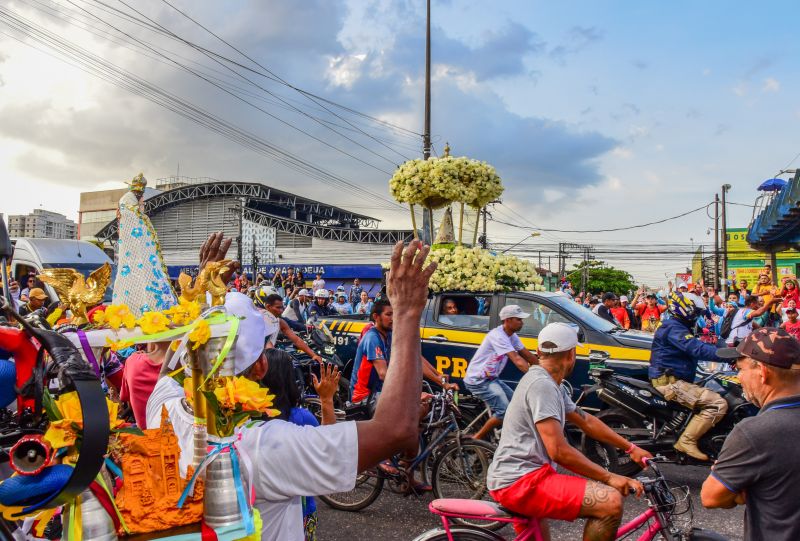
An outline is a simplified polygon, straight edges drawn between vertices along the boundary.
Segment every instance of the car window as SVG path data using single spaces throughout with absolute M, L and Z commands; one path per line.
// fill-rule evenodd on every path
M 438 323 L 448 326 L 472 330 L 478 330 L 489 331 L 492 295 L 444 295 L 440 301 L 438 311 L 435 318 Z
M 529 337 L 537 337 L 540 331 L 548 324 L 557 322 L 568 323 L 572 323 L 572 321 L 555 310 L 546 305 L 531 299 L 525 298 L 508 297 L 506 304 L 518 304 L 522 310 L 531 316 L 523 320 L 523 327 L 518 334 Z

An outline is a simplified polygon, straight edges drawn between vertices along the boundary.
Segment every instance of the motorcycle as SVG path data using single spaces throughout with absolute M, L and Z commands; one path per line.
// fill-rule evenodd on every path
M 350 383 L 349 376 L 352 371 L 352 361 L 345 363 L 336 353 L 333 336 L 325 325 L 309 323 L 306 327 L 306 331 L 297 333 L 311 349 L 327 363 L 335 365 L 341 373 L 338 392 L 334 395 L 334 408 L 338 411 L 344 411 L 350 397 Z M 321 414 L 318 397 L 314 388 L 312 374 L 319 376 L 319 364 L 304 352 L 299 350 L 289 340 L 281 339 L 275 346 L 284 350 L 291 356 L 295 370 L 296 383 L 301 391 L 304 406 L 309 408 L 319 418 Z
M 693 413 L 690 409 L 673 402 L 669 402 L 648 382 L 617 374 L 611 369 L 605 367 L 606 353 L 593 352 L 590 356 L 590 367 L 589 374 L 595 385 L 585 385 L 578 402 L 593 392 L 608 407 L 595 415 L 618 433 L 641 448 L 653 453 L 663 455 L 678 464 L 705 464 L 675 450 L 673 446 L 686 427 Z M 713 363 L 698 370 L 697 385 L 704 386 L 720 394 L 728 404 L 728 410 L 724 418 L 702 437 L 698 443 L 699 448 L 713 459 L 717 457 L 727 436 L 739 421 L 757 414 L 758 408 L 746 400 L 736 374 L 720 363 Z M 592 460 L 612 472 L 627 476 L 635 475 L 641 469 L 629 456 L 610 446 L 583 435 L 581 445 L 583 453 Z

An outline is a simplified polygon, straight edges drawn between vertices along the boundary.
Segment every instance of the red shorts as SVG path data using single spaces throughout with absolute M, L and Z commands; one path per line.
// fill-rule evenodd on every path
M 585 492 L 587 479 L 558 473 L 548 464 L 547 464 L 525 475 L 509 486 L 498 490 L 490 491 L 491 496 L 503 507 L 518 514 L 529 517 L 544 518 L 550 518 L 558 520 L 572 521 L 578 518 Z

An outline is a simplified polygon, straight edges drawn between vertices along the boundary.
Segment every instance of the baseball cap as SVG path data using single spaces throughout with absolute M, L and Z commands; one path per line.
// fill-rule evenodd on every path
M 785 311 L 785 313 L 796 313 L 798 312 L 796 308 L 787 308 Z
M 298 292 L 298 296 L 309 296 L 309 291 L 306 289 L 302 289 Z
M 677 289 L 683 288 L 687 288 L 688 290 L 688 285 L 684 282 L 679 282 L 677 286 Z
M 610 300 L 616 300 L 617 298 L 617 296 L 612 292 L 608 292 L 604 294 L 602 298 L 603 301 Z
M 501 321 L 511 318 L 519 318 L 524 319 L 530 316 L 530 314 L 525 312 L 518 305 L 513 304 L 507 305 L 502 308 L 499 315 Z
M 31 288 L 28 293 L 29 298 L 34 298 L 40 300 L 44 300 L 48 299 L 48 297 L 46 293 L 40 288 Z
M 721 358 L 734 360 L 743 357 L 747 357 L 766 364 L 786 369 L 800 370 L 800 347 L 800 342 L 785 330 L 780 328 L 761 328 L 748 335 L 736 348 L 722 348 L 717 351 L 717 355 Z
M 655 293 L 647 293 L 645 297 L 646 298 L 651 298 L 656 299 L 657 297 Z
M 627 296 L 623 295 L 619 297 L 620 302 L 629 302 L 629 300 Z
M 315 297 L 320 298 L 326 298 L 326 300 L 330 296 L 328 291 L 324 289 L 318 289 L 315 293 Z
M 555 353 L 567 351 L 582 345 L 578 340 L 578 332 L 577 327 L 561 322 L 547 324 L 538 335 L 538 349 L 545 353 Z M 541 346 L 545 343 L 551 343 L 556 346 L 547 348 Z
M 338 285 L 340 286 L 337 286 L 336 290 L 339 291 L 344 291 L 345 289 L 343 285 Z

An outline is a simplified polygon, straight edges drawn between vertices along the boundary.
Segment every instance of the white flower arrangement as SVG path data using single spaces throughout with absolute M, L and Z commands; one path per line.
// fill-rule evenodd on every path
M 464 157 L 454 157 L 447 155 L 441 158 L 418 159 L 408 161 L 401 165 L 390 180 L 390 193 L 399 202 L 420 205 L 434 209 L 443 207 L 453 202 L 462 202 L 474 208 L 481 208 L 501 195 L 503 191 L 502 183 L 494 168 L 486 163 Z
M 461 246 L 439 248 L 431 250 L 429 260 L 437 262 L 438 268 L 431 278 L 429 287 L 435 292 L 446 290 L 476 291 L 541 291 L 545 289 L 542 285 L 542 280 L 532 263 L 510 255 L 496 254 L 480 248 L 470 248 Z

